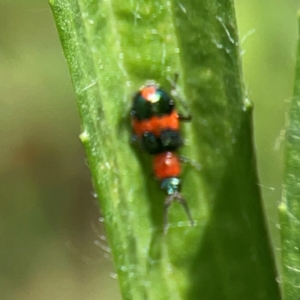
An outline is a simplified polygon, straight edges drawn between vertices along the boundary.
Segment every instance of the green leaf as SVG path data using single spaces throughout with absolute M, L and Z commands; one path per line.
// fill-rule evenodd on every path
M 82 124 L 81 139 L 85 147 L 95 187 L 98 194 L 108 236 L 121 288 L 123 299 L 214 299 L 244 299 L 280 299 L 273 258 L 266 229 L 257 177 L 255 156 L 253 149 L 251 104 L 245 94 L 240 66 L 239 47 L 233 2 L 229 0 L 177 1 L 159 1 L 50 0 L 76 93 Z M 170 226 L 167 236 L 163 236 L 163 204 L 165 196 L 151 175 L 151 157 L 129 144 L 130 132 L 128 113 L 131 103 L 131 95 L 148 79 L 155 79 L 168 91 L 174 72 L 179 72 L 181 92 L 193 114 L 192 123 L 182 125 L 186 146 L 180 151 L 193 162 L 184 166 L 182 193 L 187 200 L 196 224 L 192 229 L 181 207 L 175 204 L 170 208 L 169 218 Z M 179 112 L 185 108 L 178 105 Z
M 299 104 L 300 102 L 300 34 L 298 40 L 298 48 L 294 92 L 294 96 L 291 101 L 289 115 L 289 121 L 286 132 L 285 153 L 285 160 L 284 183 L 283 187 L 282 200 L 279 206 L 279 211 L 281 231 L 282 251 L 281 250 L 283 272 L 282 277 L 283 299 L 287 300 L 291 300 L 299 298 L 300 279 L 300 194 L 299 190 L 300 184 L 300 108 Z M 299 10 L 298 17 L 299 33 L 300 31 L 300 12 Z

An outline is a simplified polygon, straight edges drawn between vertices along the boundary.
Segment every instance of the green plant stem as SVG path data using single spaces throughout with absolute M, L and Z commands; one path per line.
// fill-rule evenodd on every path
M 122 293 L 124 299 L 190 299 L 241 299 L 246 300 L 263 299 L 278 300 L 279 295 L 273 258 L 264 221 L 252 142 L 251 105 L 244 92 L 239 57 L 239 46 L 232 0 L 188 0 L 184 2 L 157 0 L 159 1 L 50 0 L 76 93 L 82 124 L 81 139 L 85 147 L 96 191 L 98 195 Z M 129 146 L 130 134 L 128 113 L 130 106 L 130 94 L 136 90 L 148 79 L 155 79 L 168 91 L 174 72 L 179 72 L 181 91 L 193 113 L 193 122 L 182 126 L 186 142 L 182 153 L 197 163 L 184 166 L 182 192 L 189 204 L 196 225 L 192 229 L 181 207 L 172 204 L 169 216 L 170 228 L 167 235 L 163 236 L 163 207 L 164 195 L 151 175 L 151 158 L 137 149 Z M 201 169 L 194 166 L 201 164 Z
M 286 132 L 285 155 L 285 160 L 284 183 L 283 187 L 282 200 L 279 206 L 280 225 L 281 229 L 282 251 L 281 250 L 283 272 L 281 280 L 282 282 L 284 300 L 299 299 L 300 279 L 300 194 L 299 190 L 300 184 L 300 108 L 299 104 L 300 102 L 300 35 L 299 33 L 294 91 L 294 96 L 291 102 L 288 120 L 289 120 Z M 300 11 L 298 17 L 299 32 L 300 32 Z

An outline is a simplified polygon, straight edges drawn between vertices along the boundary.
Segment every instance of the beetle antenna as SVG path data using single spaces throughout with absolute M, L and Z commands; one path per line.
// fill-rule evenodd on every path
M 187 203 L 186 201 L 179 192 L 175 192 L 175 193 L 170 195 L 165 199 L 164 208 L 164 234 L 166 234 L 168 230 L 169 225 L 168 222 L 168 211 L 170 206 L 174 201 L 178 201 L 183 207 L 190 222 L 191 226 L 194 226 L 194 221 L 193 219 Z

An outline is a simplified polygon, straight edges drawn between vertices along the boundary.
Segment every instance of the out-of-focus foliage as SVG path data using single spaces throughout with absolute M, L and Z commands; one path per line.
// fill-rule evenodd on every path
M 243 66 L 246 86 L 248 90 L 249 97 L 254 103 L 254 131 L 256 142 L 259 173 L 265 207 L 276 256 L 280 269 L 280 263 L 278 259 L 280 255 L 280 243 L 279 239 L 277 206 L 281 197 L 283 161 L 283 143 L 286 115 L 293 92 L 297 34 L 297 11 L 300 7 L 299 1 L 277 1 L 276 4 L 266 1 L 251 1 L 235 0 L 238 23 L 243 52 Z

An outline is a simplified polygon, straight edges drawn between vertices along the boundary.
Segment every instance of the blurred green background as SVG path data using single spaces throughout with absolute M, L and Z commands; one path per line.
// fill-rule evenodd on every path
M 0 299 L 9 300 L 63 299 L 82 300 L 103 300 L 120 299 L 118 287 L 103 229 L 83 150 L 78 138 L 80 131 L 79 119 L 69 74 L 48 3 L 43 0 L 0 1 L 0 149 Z M 283 133 L 289 101 L 292 95 L 297 33 L 296 11 L 300 8 L 299 0 L 235 0 L 243 55 L 243 65 L 246 86 L 251 100 L 255 103 L 254 119 L 256 144 L 262 189 L 275 251 L 280 254 L 276 209 L 281 193 L 283 145 Z

